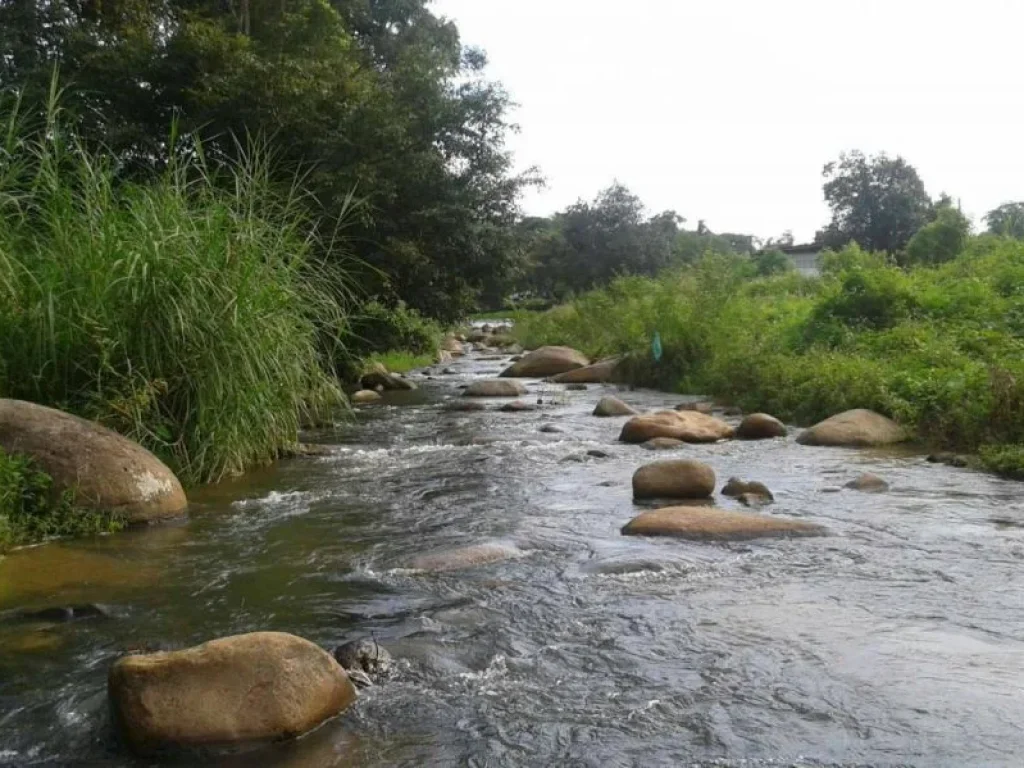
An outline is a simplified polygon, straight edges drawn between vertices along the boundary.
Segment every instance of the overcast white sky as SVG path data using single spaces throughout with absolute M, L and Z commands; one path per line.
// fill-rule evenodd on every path
M 745 232 L 767 237 L 792 228 L 799 242 L 810 238 L 829 217 L 821 195 L 821 167 L 846 149 L 902 155 L 917 168 L 932 196 L 944 191 L 961 199 L 964 211 L 976 219 L 1003 201 L 1024 199 L 1024 0 L 579 0 L 434 0 L 434 11 L 457 21 L 464 43 L 487 50 L 492 78 L 502 81 L 519 105 L 514 115 L 522 131 L 510 141 L 520 167 L 539 166 L 549 185 L 524 199 L 528 213 L 547 214 L 594 194 L 617 178 L 639 195 L 653 212 L 673 208 L 693 225 L 702 217 L 714 231 Z

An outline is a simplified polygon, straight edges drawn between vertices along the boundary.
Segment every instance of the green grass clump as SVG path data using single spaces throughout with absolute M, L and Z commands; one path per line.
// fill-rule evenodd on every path
M 402 350 L 392 350 L 387 352 L 371 354 L 366 360 L 364 367 L 368 367 L 374 363 L 382 363 L 391 373 L 406 373 L 413 370 L 426 367 L 434 363 L 436 358 L 431 354 L 417 354 Z
M 53 537 L 91 535 L 119 530 L 124 523 L 117 515 L 78 508 L 74 505 L 74 494 L 69 490 L 59 494 L 53 492 L 51 477 L 34 466 L 29 458 L 0 450 L 0 553 L 12 547 L 39 542 Z
M 54 406 L 102 422 L 158 454 L 187 484 L 210 481 L 272 459 L 296 441 L 299 424 L 343 400 L 334 376 L 336 345 L 346 317 L 336 298 L 345 281 L 316 260 L 313 237 L 296 190 L 273 189 L 266 156 L 256 151 L 226 174 L 213 176 L 203 163 L 202 147 L 192 146 L 157 179 L 140 183 L 122 181 L 110 160 L 81 146 L 53 98 L 45 121 L 33 126 L 21 118 L 17 101 L 7 97 L 0 108 L 0 395 Z
M 627 370 L 635 383 L 671 390 L 721 396 L 749 410 L 765 411 L 798 423 L 810 423 L 849 408 L 869 408 L 894 417 L 935 447 L 980 453 L 984 463 L 1002 474 L 1024 476 L 1024 373 L 1024 242 L 981 236 L 970 241 L 959 257 L 945 264 L 902 270 L 853 246 L 827 258 L 822 277 L 812 278 L 793 273 L 758 278 L 743 259 L 710 255 L 692 267 L 653 278 L 625 277 L 543 314 L 518 316 L 515 332 L 527 348 L 556 343 L 573 345 L 593 356 L 625 355 Z M 655 362 L 650 342 L 657 331 L 665 353 Z

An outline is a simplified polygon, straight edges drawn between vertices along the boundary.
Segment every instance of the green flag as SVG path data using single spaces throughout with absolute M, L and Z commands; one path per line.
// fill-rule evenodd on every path
M 657 362 L 659 362 L 662 356 L 663 350 L 660 335 L 657 331 L 655 331 L 651 345 L 653 358 Z

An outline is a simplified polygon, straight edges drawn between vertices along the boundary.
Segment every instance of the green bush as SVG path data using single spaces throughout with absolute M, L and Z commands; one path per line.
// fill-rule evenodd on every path
M 346 317 L 333 296 L 344 278 L 313 259 L 314 241 L 295 190 L 274 191 L 270 185 L 267 158 L 257 151 L 222 177 L 209 174 L 202 162 L 202 147 L 193 147 L 153 183 L 121 183 L 108 159 L 82 148 L 54 104 L 44 125 L 28 126 L 19 119 L 17 102 L 0 101 L 0 292 L 0 396 L 20 398 L 60 408 L 100 421 L 157 453 L 187 483 L 209 481 L 271 459 L 296 439 L 301 421 L 342 401 L 332 371 Z
M 423 360 L 432 361 L 443 340 L 444 330 L 437 322 L 423 316 L 399 302 L 394 306 L 388 306 L 375 298 L 354 311 L 349 319 L 346 358 L 338 363 L 338 373 L 344 379 L 350 381 L 355 380 L 363 370 L 365 360 L 378 360 L 389 364 L 382 356 L 390 356 L 392 365 L 415 367 Z
M 90 535 L 119 529 L 123 525 L 116 515 L 75 508 L 73 492 L 67 491 L 61 494 L 54 494 L 50 476 L 36 468 L 31 460 L 24 456 L 8 454 L 0 449 L 0 553 L 14 546 L 32 543 L 55 537 L 74 535 Z

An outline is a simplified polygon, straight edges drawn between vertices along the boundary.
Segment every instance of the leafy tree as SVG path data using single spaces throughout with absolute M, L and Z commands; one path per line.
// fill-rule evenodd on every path
M 1024 239 L 1024 202 L 1007 202 L 990 211 L 983 217 L 989 233 L 1010 237 L 1016 239 Z
M 348 246 L 372 268 L 363 275 L 366 291 L 449 320 L 463 314 L 489 282 L 515 275 L 516 246 L 513 231 L 519 191 L 535 177 L 513 174 L 503 139 L 509 130 L 507 93 L 484 77 L 485 56 L 461 45 L 455 25 L 431 13 L 427 0 L 187 0 L 55 0 L 45 4 L 27 0 L 0 0 L 0 51 L 0 78 L 6 83 L 45 83 L 53 63 L 59 61 L 65 82 L 71 83 L 84 137 L 117 153 L 124 174 L 141 175 L 160 169 L 166 157 L 172 121 L 181 133 L 202 137 L 210 164 L 237 157 L 240 145 L 234 137 L 257 133 L 274 143 L 278 179 L 286 183 L 298 170 L 311 194 L 307 200 L 329 235 L 344 212 L 350 215 L 344 234 Z M 366 203 L 351 217 L 353 192 Z
M 931 217 L 932 203 L 916 170 L 900 157 L 891 160 L 885 153 L 869 157 L 858 151 L 842 154 L 838 161 L 826 164 L 823 171 L 826 181 L 823 188 L 825 199 L 832 212 L 832 220 L 826 228 L 818 232 L 816 240 L 827 247 L 841 247 L 852 241 L 869 250 L 896 252 L 902 250 L 911 238 Z
M 946 199 L 937 207 L 935 219 L 922 227 L 911 239 L 899 260 L 903 265 L 924 264 L 937 264 L 952 260 L 965 249 L 970 233 L 970 221 Z

